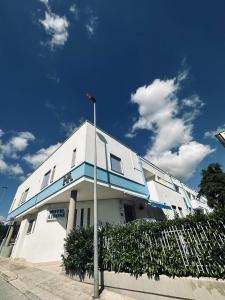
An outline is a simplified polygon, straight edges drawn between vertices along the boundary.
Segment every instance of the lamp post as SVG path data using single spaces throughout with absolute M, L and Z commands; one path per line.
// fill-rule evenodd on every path
M 2 194 L 2 198 L 3 200 L 6 193 L 6 190 L 9 188 L 6 186 L 1 186 L 2 191 L 3 190 Z
M 96 131 L 96 100 L 94 97 L 87 93 L 86 95 L 88 98 L 93 104 L 94 124 L 94 294 L 93 298 L 95 298 L 95 299 L 99 297 L 99 282 L 98 261 L 98 218 L 97 197 L 97 152 Z

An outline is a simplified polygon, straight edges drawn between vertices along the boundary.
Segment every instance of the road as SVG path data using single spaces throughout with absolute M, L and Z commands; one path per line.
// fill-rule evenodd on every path
M 62 272 L 61 262 L 37 264 L 26 263 L 25 261 L 16 261 L 11 259 L 0 257 L 0 300 L 91 300 L 93 293 L 93 285 L 84 283 L 72 279 L 68 276 L 65 276 Z M 127 296 L 118 294 L 114 292 L 104 289 L 100 297 L 101 300 L 135 300 L 135 299 Z
M 2 278 L 0 276 L 0 300 L 28 300 L 29 298 L 24 295 L 17 289 L 9 283 Z

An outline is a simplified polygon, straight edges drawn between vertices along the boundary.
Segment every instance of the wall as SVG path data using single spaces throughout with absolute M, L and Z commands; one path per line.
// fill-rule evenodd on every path
M 194 190 L 181 182 L 181 181 L 165 172 L 156 166 L 152 164 L 146 160 L 142 158 L 142 164 L 147 181 L 148 181 L 148 175 L 150 178 L 150 180 L 154 179 L 154 180 L 159 182 L 171 189 L 175 190 L 175 184 L 178 188 L 180 193 L 189 207 L 198 208 L 203 208 L 205 212 L 209 212 L 211 211 L 207 204 L 207 199 L 203 197 L 201 197 L 199 201 L 197 198 L 198 193 Z M 151 186 L 150 195 L 152 200 L 153 200 L 158 198 L 157 193 L 157 192 L 154 188 L 154 186 Z M 160 199 L 158 201 L 162 202 Z
M 111 290 L 124 295 L 129 296 L 135 299 L 142 300 L 213 300 L 225 300 L 225 282 L 221 280 L 217 280 L 212 278 L 174 278 L 174 279 L 163 275 L 156 279 L 152 278 L 148 278 L 145 274 L 137 279 L 129 274 L 125 273 L 117 273 L 105 271 L 100 275 L 99 283 L 104 282 L 104 287 Z M 85 276 L 84 282 L 93 283 L 93 278 Z M 74 280 L 80 281 L 78 277 L 74 276 Z
M 111 171 L 110 153 L 120 158 L 122 163 L 123 172 L 123 176 L 129 179 L 141 184 L 145 184 L 144 180 L 142 176 L 142 170 L 139 163 L 139 158 L 136 153 L 119 142 L 103 131 L 97 130 L 98 134 L 97 139 L 97 147 L 98 151 L 97 160 L 98 167 L 105 169 L 113 173 L 118 174 L 118 173 Z M 87 126 L 87 145 L 86 150 L 85 161 L 91 164 L 94 164 L 94 151 L 93 153 L 94 145 L 94 129 L 92 125 L 88 123 Z
M 56 166 L 54 178 L 54 182 L 72 170 L 71 165 L 73 150 L 76 149 L 76 163 L 74 167 L 78 166 L 84 162 L 94 165 L 94 129 L 92 124 L 86 122 L 70 137 L 34 172 L 19 186 L 15 196 L 14 201 L 10 209 L 10 212 L 19 206 L 22 194 L 25 190 L 29 188 L 29 191 L 26 200 L 30 199 L 36 195 L 41 191 L 41 187 L 44 175 L 55 166 Z M 121 182 L 124 178 L 130 180 L 128 184 L 136 184 L 130 181 L 135 181 L 136 183 L 141 184 L 140 188 L 145 190 L 145 182 L 142 173 L 142 169 L 139 163 L 139 157 L 131 150 L 104 132 L 98 129 L 97 132 L 97 152 L 98 150 L 97 159 L 97 166 L 117 175 L 117 180 Z M 111 170 L 110 152 L 121 159 L 122 164 L 123 174 L 119 174 Z
M 86 133 L 87 123 L 84 123 L 76 132 L 63 143 L 61 147 L 59 147 L 57 151 L 52 154 L 46 161 L 19 186 L 15 196 L 13 204 L 10 211 L 14 210 L 19 204 L 21 197 L 22 193 L 29 187 L 29 191 L 27 196 L 27 200 L 31 198 L 40 192 L 43 176 L 56 165 L 56 168 L 54 177 L 54 181 L 55 181 L 70 171 L 71 169 L 72 154 L 74 149 L 77 149 L 76 154 L 76 167 L 85 161 Z
M 200 208 L 202 208 L 205 213 L 209 213 L 213 211 L 214 210 L 210 209 L 208 205 L 206 205 L 208 204 L 198 199 L 194 200 L 191 201 L 193 209 Z
M 68 211 L 68 203 L 58 203 L 56 204 L 46 205 L 40 208 L 39 212 L 37 214 L 27 215 L 25 219 L 21 223 L 18 235 L 12 253 L 12 258 L 19 257 L 24 258 L 29 261 L 34 262 L 57 261 L 61 260 L 61 256 L 64 252 L 64 241 L 66 234 L 67 214 L 65 218 L 60 218 L 54 221 L 47 221 L 48 209 L 55 208 L 66 208 Z M 105 200 L 98 200 L 98 216 L 99 220 L 105 223 L 117 224 L 124 223 L 123 217 L 120 214 L 120 199 L 107 199 Z M 87 208 L 91 208 L 90 221 L 93 226 L 93 200 L 89 201 L 79 201 L 76 203 L 77 215 L 77 224 L 80 225 L 80 216 L 81 208 L 84 208 L 84 226 L 87 226 Z M 36 221 L 31 233 L 27 234 L 29 219 L 33 219 L 33 217 L 36 217 Z
M 55 221 L 47 221 L 47 217 L 48 209 L 55 208 L 66 208 L 69 206 L 63 203 L 59 204 L 51 205 L 42 207 L 40 211 L 38 212 L 36 222 L 31 233 L 27 235 L 28 221 L 32 216 L 27 215 L 27 218 L 22 221 L 21 226 L 19 231 L 19 235 L 13 250 L 12 257 L 19 257 L 24 258 L 29 261 L 34 262 L 57 261 L 61 259 L 61 255 L 64 251 L 63 244 L 64 246 L 64 239 L 66 236 L 66 223 L 67 217 L 58 219 Z
M 179 193 L 158 182 L 152 180 L 152 181 L 147 182 L 148 187 L 151 192 L 150 194 L 151 198 L 150 197 L 151 200 L 176 206 L 178 214 L 179 214 L 178 207 L 181 207 L 183 212 L 184 216 L 188 214 L 189 212 L 186 206 L 183 196 Z M 173 211 L 169 212 L 166 213 L 169 213 L 169 218 L 173 218 L 174 216 Z
M 123 223 L 123 218 L 121 218 L 120 213 L 120 200 L 118 199 L 106 199 L 102 200 L 98 200 L 98 217 L 99 221 L 105 223 L 118 224 Z M 93 200 L 89 200 L 91 201 L 79 201 L 76 203 L 77 215 L 77 219 L 76 223 L 79 227 L 80 223 L 81 208 L 84 208 L 84 226 L 88 225 L 87 224 L 87 209 L 91 207 L 90 220 L 90 224 L 93 225 Z

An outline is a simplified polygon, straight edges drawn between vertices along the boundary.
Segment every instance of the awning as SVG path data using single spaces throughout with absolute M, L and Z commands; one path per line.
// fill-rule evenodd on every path
M 172 210 L 171 206 L 169 206 L 169 205 L 158 202 L 157 202 L 150 200 L 149 199 L 149 204 L 154 207 L 158 207 L 159 208 Z

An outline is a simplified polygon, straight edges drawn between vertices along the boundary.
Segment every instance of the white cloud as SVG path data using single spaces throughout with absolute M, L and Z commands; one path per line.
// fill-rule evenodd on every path
M 45 107 L 51 111 L 51 114 L 52 112 L 54 116 L 60 121 L 62 115 L 62 111 L 65 110 L 66 106 L 64 105 L 60 107 L 58 107 L 53 103 L 47 100 L 45 103 Z
M 22 175 L 24 172 L 21 166 L 17 161 L 16 163 L 12 162 L 12 160 L 16 160 L 18 161 L 20 159 L 19 154 L 27 149 L 29 143 L 35 139 L 34 135 L 30 132 L 27 131 L 23 132 L 19 132 L 13 133 L 13 136 L 7 140 L 6 141 L 2 139 L 2 137 L 5 133 L 0 128 L 0 173 L 6 175 L 11 175 L 15 176 Z
M 61 122 L 61 124 L 60 124 L 62 129 L 66 134 L 67 137 L 71 135 L 71 134 L 80 126 L 73 122 Z
M 9 171 L 8 169 L 9 174 L 16 175 L 20 175 L 24 173 L 24 172 L 21 166 L 17 163 L 18 164 L 12 165 L 8 165 Z
M 5 156 L 9 156 L 13 158 L 17 158 L 18 154 L 18 152 L 20 152 L 24 151 L 27 147 L 30 141 L 33 141 L 35 138 L 33 134 L 27 131 L 28 132 L 19 132 L 8 141 L 5 143 L 3 143 L 0 139 L 0 145 L 1 155 Z
M 46 43 L 50 46 L 51 50 L 53 50 L 64 45 L 66 42 L 68 38 L 68 32 L 69 22 L 65 16 L 61 16 L 54 13 L 52 11 L 48 0 L 38 0 L 41 2 L 45 5 L 46 9 L 45 14 L 45 18 L 39 21 L 43 26 L 46 32 L 50 37 L 52 39 Z M 46 44 L 45 43 L 42 42 L 42 44 Z
M 215 138 L 215 135 L 220 132 L 225 131 L 225 124 L 221 125 L 223 126 L 216 127 L 218 128 L 215 130 L 205 132 L 204 137 L 207 138 Z
M 91 37 L 93 36 L 95 32 L 97 27 L 98 17 L 93 15 L 91 15 L 89 20 L 85 27 L 86 27 L 86 29 L 90 38 Z
M 51 39 L 49 43 L 49 44 L 52 50 L 59 46 L 63 46 L 67 40 L 68 38 L 68 31 L 69 23 L 65 16 L 62 17 L 53 13 L 50 11 L 46 12 L 45 13 L 45 18 L 44 20 L 40 20 L 40 22 L 44 27 L 48 35 L 50 35 Z
M 6 163 L 3 159 L 0 159 L 0 173 L 5 173 L 6 172 L 8 167 Z
M 198 143 L 193 140 L 193 121 L 199 113 L 204 104 L 197 95 L 193 95 L 184 99 L 179 99 L 178 94 L 182 87 L 182 82 L 187 79 L 188 71 L 183 71 L 175 78 L 163 80 L 155 79 L 150 85 L 139 87 L 131 96 L 131 102 L 138 105 L 139 118 L 134 123 L 130 132 L 126 133 L 126 137 L 133 138 L 138 130 L 144 129 L 152 132 L 151 141 L 151 146 L 146 149 L 146 158 L 150 160 L 162 168 L 174 175 L 182 179 L 188 179 L 194 172 L 198 164 L 209 154 L 213 151 L 209 146 Z
M 48 79 L 54 81 L 58 84 L 60 82 L 60 78 L 55 74 L 47 74 L 46 77 Z
M 4 134 L 4 132 L 1 128 L 0 130 L 0 136 L 1 138 Z
M 133 132 L 129 132 L 125 134 L 125 137 L 130 138 L 134 138 L 136 135 L 137 134 Z
M 4 161 L 1 157 L 0 159 L 0 173 L 7 175 L 13 175 L 15 176 L 23 174 L 24 172 L 22 168 L 18 163 L 14 164 L 7 164 L 6 161 Z
M 77 21 L 79 17 L 79 9 L 78 9 L 76 4 L 74 2 L 74 4 L 70 6 L 69 10 L 74 16 Z
M 35 154 L 26 154 L 23 159 L 34 169 L 35 169 L 41 165 L 57 148 L 61 145 L 61 143 L 57 143 L 57 144 L 49 146 L 48 148 L 42 148 L 38 150 Z
M 171 150 L 163 152 L 158 155 L 152 156 L 149 152 L 146 156 L 147 159 L 151 160 L 155 165 L 159 166 L 164 170 L 169 173 L 182 180 L 186 180 L 192 176 L 195 170 L 197 165 L 208 155 L 214 151 L 209 145 L 204 145 L 194 141 L 189 142 L 191 143 L 187 143 L 180 146 L 177 151 L 171 151 Z
M 47 0 L 38 0 L 43 3 L 47 6 L 49 3 L 49 1 Z
M 2 216 L 0 216 L 0 223 L 5 221 L 5 218 Z

